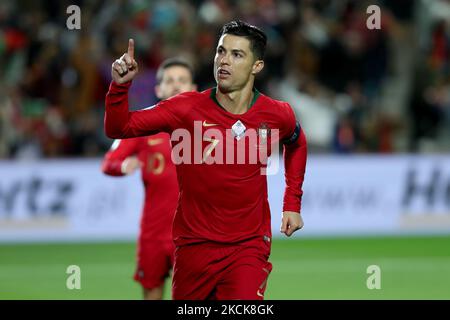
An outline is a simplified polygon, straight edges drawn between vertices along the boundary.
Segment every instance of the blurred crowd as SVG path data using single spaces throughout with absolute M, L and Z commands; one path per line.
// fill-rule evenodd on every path
M 153 90 L 156 68 L 167 57 L 182 56 L 193 64 L 199 89 L 203 90 L 214 85 L 212 66 L 220 26 L 229 21 L 238 18 L 259 26 L 267 33 L 269 41 L 265 59 L 266 67 L 256 82 L 258 89 L 265 94 L 290 102 L 298 116 L 307 135 L 311 153 L 435 153 L 450 152 L 450 0 L 387 0 L 381 1 L 329 0 L 248 0 L 140 1 L 110 0 L 60 1 L 56 0 L 14 1 L 0 1 L 0 159 L 30 159 L 46 157 L 76 157 L 101 156 L 112 142 L 103 133 L 104 98 L 109 85 L 111 63 L 126 51 L 128 38 L 134 38 L 140 71 L 131 88 L 130 105 L 134 109 L 150 106 L 157 101 Z M 71 14 L 66 12 L 68 6 L 75 4 L 81 8 L 81 30 L 68 30 L 66 23 Z M 368 6 L 376 4 L 381 8 L 380 29 L 369 29 L 365 23 L 372 13 L 367 13 Z

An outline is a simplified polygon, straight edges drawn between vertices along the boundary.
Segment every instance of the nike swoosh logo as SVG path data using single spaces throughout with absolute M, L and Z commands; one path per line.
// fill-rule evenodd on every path
M 260 297 L 264 298 L 264 295 L 259 292 L 261 291 L 257 290 L 257 295 Z
M 217 126 L 218 124 L 211 123 L 207 123 L 205 119 L 203 122 L 203 127 Z
M 162 143 L 163 141 L 163 139 L 159 138 L 155 139 L 150 139 L 149 138 L 148 143 L 150 146 L 154 146 Z

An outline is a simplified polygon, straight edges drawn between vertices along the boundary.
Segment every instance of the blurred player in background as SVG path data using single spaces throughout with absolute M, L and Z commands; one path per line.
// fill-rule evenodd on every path
M 170 135 L 166 133 L 159 133 L 154 135 L 122 140 L 115 140 L 110 150 L 105 156 L 102 165 L 102 170 L 105 174 L 113 176 L 121 176 L 130 175 L 140 168 L 145 190 L 145 201 L 141 218 L 137 257 L 137 267 L 134 279 L 142 284 L 144 299 L 150 300 L 162 299 L 165 280 L 172 269 L 174 246 L 172 236 L 172 223 L 178 201 L 179 191 L 175 167 L 171 159 Z M 157 83 L 155 90 L 156 95 L 159 99 L 163 100 L 184 92 L 196 90 L 193 80 L 193 69 L 188 63 L 181 59 L 173 58 L 164 61 L 158 69 L 156 77 Z
M 260 171 L 265 166 L 263 162 L 249 163 L 249 152 L 283 143 L 284 151 L 286 184 L 281 231 L 288 236 L 303 226 L 301 211 L 302 187 L 306 165 L 307 151 L 306 138 L 289 103 L 274 100 L 258 92 L 254 87 L 255 76 L 265 67 L 263 59 L 267 38 L 259 28 L 240 21 L 233 21 L 224 25 L 217 45 L 214 63 L 214 74 L 217 86 L 202 92 L 185 93 L 159 103 L 155 107 L 136 112 L 129 112 L 128 101 L 128 89 L 139 68 L 134 58 L 134 41 L 130 39 L 127 53 L 113 63 L 111 72 L 113 80 L 105 100 L 105 131 L 108 136 L 116 138 L 134 137 L 162 132 L 186 133 L 182 140 L 174 138 L 174 152 L 181 145 L 186 147 L 179 156 L 186 159 L 176 164 L 180 190 L 180 198 L 173 226 L 174 241 L 176 245 L 172 294 L 174 299 L 214 299 L 221 300 L 244 299 L 263 300 L 267 280 L 273 265 L 268 261 L 271 247 L 271 222 L 267 191 L 267 179 Z M 236 152 L 239 147 L 238 141 L 246 141 L 248 134 L 258 134 L 258 143 L 249 143 L 245 148 L 246 162 L 240 164 L 236 159 Z M 269 135 L 270 130 L 280 133 L 276 136 Z M 223 161 L 228 155 L 232 163 Z M 207 160 L 213 157 L 217 159 L 211 163 Z M 225 144 L 231 145 L 231 149 L 225 149 Z

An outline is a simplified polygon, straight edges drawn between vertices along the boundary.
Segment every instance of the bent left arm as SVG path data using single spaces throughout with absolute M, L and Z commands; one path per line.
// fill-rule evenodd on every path
M 284 195 L 283 210 L 283 217 L 282 221 L 281 232 L 286 234 L 287 236 L 291 236 L 295 231 L 301 229 L 303 226 L 303 220 L 301 216 L 301 201 L 303 193 L 302 188 L 305 173 L 307 157 L 307 143 L 305 135 L 302 129 L 299 127 L 299 136 L 294 142 L 284 145 L 284 155 L 285 175 L 286 187 Z

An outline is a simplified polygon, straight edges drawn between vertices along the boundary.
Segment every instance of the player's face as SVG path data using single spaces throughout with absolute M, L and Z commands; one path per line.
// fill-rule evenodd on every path
M 251 77 L 260 71 L 263 66 L 263 61 L 255 59 L 254 55 L 250 48 L 250 41 L 244 37 L 228 34 L 224 34 L 219 40 L 214 61 L 214 76 L 219 88 L 223 92 L 231 92 L 242 89 L 250 81 Z
M 193 82 L 192 76 L 190 72 L 186 67 L 180 66 L 171 66 L 164 70 L 162 79 L 160 83 L 155 88 L 156 94 L 159 99 L 163 100 L 184 92 L 193 91 L 197 89 Z

